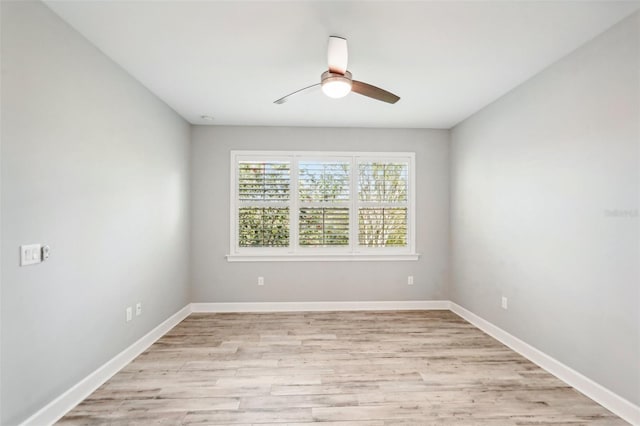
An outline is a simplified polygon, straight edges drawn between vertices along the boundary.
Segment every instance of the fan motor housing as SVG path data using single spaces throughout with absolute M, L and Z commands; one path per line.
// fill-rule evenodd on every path
M 345 75 L 338 73 L 333 73 L 330 71 L 324 71 L 321 76 L 321 81 L 323 84 L 327 83 L 331 81 L 339 81 L 346 82 L 350 85 L 352 80 L 352 75 L 349 71 L 345 71 Z

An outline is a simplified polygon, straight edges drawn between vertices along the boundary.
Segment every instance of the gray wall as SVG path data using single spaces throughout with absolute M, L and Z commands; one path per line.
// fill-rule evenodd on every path
M 640 404 L 640 367 L 639 220 L 638 216 L 640 119 L 639 14 L 633 15 L 453 129 L 452 138 L 451 224 L 452 228 L 452 300 L 534 346 L 636 404 Z M 509 310 L 500 308 L 501 294 L 509 298 Z
M 2 305 L 1 320 L 2 334 L 1 379 L 3 412 L 0 424 L 14 425 L 49 402 L 188 303 L 188 175 L 190 126 L 39 2 L 2 2 L 2 153 Z M 50 244 L 52 251 L 49 261 L 35 266 L 19 267 L 19 245 L 37 242 Z M 142 301 L 143 315 L 125 324 L 125 307 Z
M 192 131 L 192 265 L 192 300 L 198 302 L 330 301 L 423 300 L 447 299 L 446 287 L 448 282 L 448 229 L 449 225 L 448 190 L 448 132 L 435 130 L 245 127 L 219 127 L 195 126 Z M 228 263 L 225 258 L 229 251 L 229 196 L 230 150 L 273 150 L 398 151 L 416 152 L 417 207 L 416 232 L 417 251 L 422 255 L 419 261 L 397 262 L 276 262 Z M 265 286 L 257 286 L 257 276 L 265 276 Z M 415 285 L 407 286 L 407 275 L 414 275 Z

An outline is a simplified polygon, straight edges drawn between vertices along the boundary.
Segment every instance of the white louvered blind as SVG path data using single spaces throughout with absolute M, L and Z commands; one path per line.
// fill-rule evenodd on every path
M 263 162 L 255 161 L 253 162 L 241 161 L 238 166 L 238 188 L 239 200 L 243 202 L 262 201 L 288 201 L 290 197 L 290 164 L 287 162 Z
M 350 161 L 304 161 L 300 160 L 298 164 L 299 215 L 298 219 L 299 227 L 298 242 L 301 247 L 336 247 L 349 245 L 349 232 L 350 211 L 349 207 L 350 193 Z
M 359 162 L 358 167 L 358 244 L 363 247 L 405 247 L 408 242 L 408 162 Z
M 240 161 L 237 168 L 238 220 L 238 243 L 240 247 L 288 247 L 290 243 L 289 235 L 290 209 L 290 163 L 283 161 Z

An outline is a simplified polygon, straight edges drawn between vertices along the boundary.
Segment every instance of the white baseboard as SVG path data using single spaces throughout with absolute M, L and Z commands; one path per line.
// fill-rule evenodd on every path
M 22 426 L 33 426 L 52 425 L 109 379 L 185 318 L 192 312 L 190 303 L 176 313 L 103 365 L 83 379 L 71 388 L 45 406 L 22 423 Z
M 287 312 L 310 311 L 352 311 L 375 310 L 448 310 L 451 303 L 447 300 L 435 300 L 431 301 L 425 300 L 423 301 L 357 301 L 341 302 L 337 301 L 317 302 L 257 302 L 253 303 L 249 302 L 227 303 L 192 303 L 192 312 L 205 313 L 240 312 Z
M 505 331 L 475 314 L 455 303 L 450 302 L 451 311 L 462 317 L 473 325 L 539 366 L 596 402 L 633 425 L 640 426 L 640 407 L 623 398 L 606 388 L 541 351 Z

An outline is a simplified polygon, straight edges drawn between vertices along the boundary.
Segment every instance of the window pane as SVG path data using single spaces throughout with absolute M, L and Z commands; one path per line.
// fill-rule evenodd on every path
M 299 171 L 299 197 L 301 202 L 324 202 L 347 201 L 349 198 L 349 163 L 338 161 L 300 161 L 298 165 Z
M 361 208 L 358 213 L 359 219 L 359 245 L 367 247 L 398 247 L 407 245 L 407 208 Z
M 284 247 L 289 246 L 289 208 L 259 208 L 249 207 L 249 208 L 239 208 L 239 247 Z
M 349 208 L 301 208 L 299 214 L 299 245 L 305 247 L 317 247 L 348 246 L 349 242 Z
M 359 200 L 366 202 L 407 202 L 408 170 L 408 163 L 374 162 L 359 163 L 359 176 L 358 180 L 359 188 Z
M 238 193 L 240 201 L 289 201 L 290 167 L 289 162 L 263 162 L 259 161 L 249 162 L 240 161 L 238 165 Z

